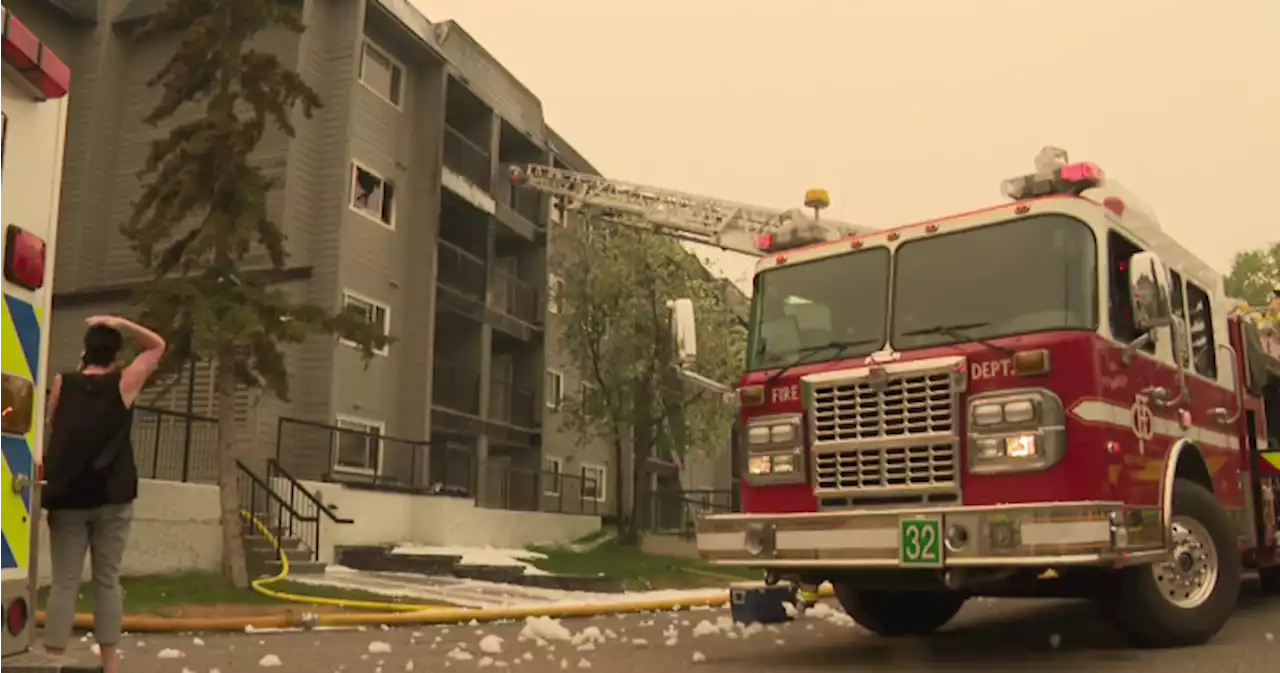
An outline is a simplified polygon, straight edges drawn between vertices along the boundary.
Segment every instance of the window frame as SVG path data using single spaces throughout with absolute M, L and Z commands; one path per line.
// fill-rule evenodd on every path
M 1114 257 L 1117 247 L 1115 243 L 1117 239 L 1133 248 L 1135 252 L 1145 252 L 1146 248 L 1125 232 L 1115 228 L 1109 228 L 1106 233 L 1106 267 L 1107 271 L 1106 290 L 1106 311 L 1108 327 L 1107 334 L 1110 339 L 1122 345 L 1127 345 L 1136 337 L 1118 333 L 1114 310 L 1112 303 L 1113 296 L 1118 289 L 1124 305 L 1118 307 L 1121 312 L 1128 312 L 1131 301 L 1131 290 L 1127 277 L 1117 279 L 1116 266 L 1119 261 Z M 1137 349 L 1136 352 L 1155 358 L 1158 352 L 1156 340 L 1152 340 Z M 1177 366 L 1175 355 L 1173 364 Z M 1126 265 L 1129 258 L 1125 258 Z
M 396 184 L 381 173 L 358 159 L 352 158 L 349 185 L 348 209 L 394 232 L 397 212 L 396 191 Z M 382 195 L 378 214 L 372 213 L 356 204 L 358 184 L 358 175 L 361 170 L 378 179 L 381 183 Z M 382 212 L 386 210 L 386 188 L 390 184 L 392 191 L 389 216 L 384 221 Z
M 544 406 L 549 409 L 558 410 L 563 407 L 564 395 L 564 384 L 565 378 L 563 372 L 552 368 L 546 368 L 544 376 L 543 394 Z M 557 382 L 554 400 L 550 393 L 549 379 L 554 378 Z
M 366 37 L 362 42 L 357 78 L 362 86 L 398 110 L 402 111 L 405 91 L 405 75 L 407 71 L 404 65 L 387 50 Z M 385 94 L 365 79 L 365 67 L 367 53 L 371 50 L 388 61 L 393 89 Z M 394 75 L 398 69 L 399 77 Z
M 605 465 L 585 462 L 581 464 L 579 475 L 582 480 L 579 491 L 583 500 L 593 500 L 598 503 L 606 502 L 607 496 L 608 467 Z M 595 496 L 587 496 L 585 493 L 585 486 L 586 480 L 590 471 L 598 471 L 600 477 L 596 481 L 596 492 Z
M 384 336 L 391 337 L 391 308 L 388 304 L 375 300 L 368 296 L 348 289 L 343 289 L 340 299 L 340 309 L 345 310 L 348 305 L 348 300 L 353 300 L 370 305 L 374 309 L 382 308 L 384 316 L 382 328 Z M 389 355 L 389 344 L 381 348 L 372 349 L 374 354 L 384 356 Z M 345 346 L 359 348 L 358 344 L 347 339 L 339 338 L 339 343 Z
M 1187 373 L 1197 376 L 1209 382 L 1217 384 L 1222 374 L 1217 358 L 1218 341 L 1215 332 L 1213 295 L 1192 280 L 1183 278 L 1184 287 L 1182 293 L 1186 315 L 1185 319 L 1186 341 L 1190 366 L 1186 368 Z M 1205 338 L 1208 351 L 1208 362 L 1211 369 L 1209 373 L 1201 372 L 1197 367 L 1198 360 L 1195 350 L 1191 311 L 1192 301 L 1191 294 L 1193 290 L 1204 298 L 1205 310 Z
M 560 497 L 562 493 L 561 478 L 563 474 L 564 461 L 561 457 L 543 456 L 543 475 L 552 474 L 555 476 L 550 479 L 550 486 L 544 485 L 543 492 L 543 496 Z M 554 470 L 548 468 L 554 464 Z
M 348 414 L 335 414 L 334 427 L 337 431 L 333 435 L 332 452 L 332 464 L 331 469 L 335 472 L 375 476 L 379 473 L 378 468 L 384 464 L 386 431 L 386 422 Z M 340 452 L 338 443 L 341 439 L 343 430 L 359 432 L 365 432 L 369 429 L 377 429 L 376 463 L 377 467 L 368 467 L 362 468 L 340 464 Z M 350 425 L 362 426 L 367 429 L 363 431 L 352 427 L 344 427 L 344 423 Z

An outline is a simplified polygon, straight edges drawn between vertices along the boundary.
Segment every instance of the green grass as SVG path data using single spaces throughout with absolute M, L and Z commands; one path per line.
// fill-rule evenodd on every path
M 203 572 L 184 573 L 122 578 L 125 613 L 162 614 L 180 606 L 209 605 L 277 605 L 283 607 L 297 604 L 265 596 L 250 589 L 237 589 L 219 574 Z M 266 585 L 271 590 L 307 596 L 386 602 L 395 602 L 392 597 L 370 592 L 324 587 L 285 580 Z M 87 583 L 81 586 L 77 602 L 77 612 L 92 612 L 94 604 L 94 592 L 92 584 Z M 38 598 L 39 604 L 44 607 L 49 587 L 42 587 Z
M 531 547 L 530 550 L 543 554 L 548 558 L 529 561 L 544 571 L 559 574 L 592 575 L 601 574 L 621 580 L 625 589 L 629 591 L 660 589 L 680 589 L 722 586 L 736 580 L 761 578 L 759 571 L 731 568 L 712 568 L 698 559 L 649 555 L 642 552 L 638 547 L 621 544 L 614 539 L 588 551 L 578 553 L 563 547 Z

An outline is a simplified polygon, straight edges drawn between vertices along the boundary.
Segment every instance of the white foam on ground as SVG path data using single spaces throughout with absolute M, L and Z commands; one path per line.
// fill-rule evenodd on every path
M 469 608 L 528 607 L 551 605 L 595 605 L 624 602 L 703 600 L 725 597 L 725 589 L 664 590 L 639 592 L 609 593 L 576 592 L 445 577 L 426 577 L 414 574 L 359 571 L 339 566 L 330 566 L 323 575 L 299 575 L 290 577 L 291 581 L 322 587 L 370 592 L 397 599 L 401 602 L 419 600 L 425 603 L 447 603 Z
M 394 548 L 391 554 L 414 555 L 453 556 L 461 557 L 459 563 L 466 565 L 517 567 L 523 568 L 526 574 L 548 574 L 534 565 L 533 561 L 542 560 L 548 558 L 543 554 L 523 549 L 483 547 L 458 547 L 405 544 Z

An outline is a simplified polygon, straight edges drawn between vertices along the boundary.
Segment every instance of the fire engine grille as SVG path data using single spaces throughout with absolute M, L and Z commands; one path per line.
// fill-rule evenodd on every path
M 842 383 L 815 385 L 812 390 L 813 438 L 816 444 L 902 437 L 906 440 L 912 436 L 954 432 L 956 418 L 952 372 L 948 370 L 906 375 L 888 379 L 877 388 L 866 378 Z
M 955 444 L 937 444 L 893 447 L 866 447 L 815 455 L 816 491 L 838 491 L 872 489 L 925 488 L 955 485 L 957 472 Z

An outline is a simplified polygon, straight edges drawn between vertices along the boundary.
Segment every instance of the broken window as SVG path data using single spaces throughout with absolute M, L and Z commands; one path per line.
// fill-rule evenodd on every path
M 353 164 L 351 208 L 356 210 L 389 226 L 394 225 L 394 185 L 372 171 L 357 164 Z

